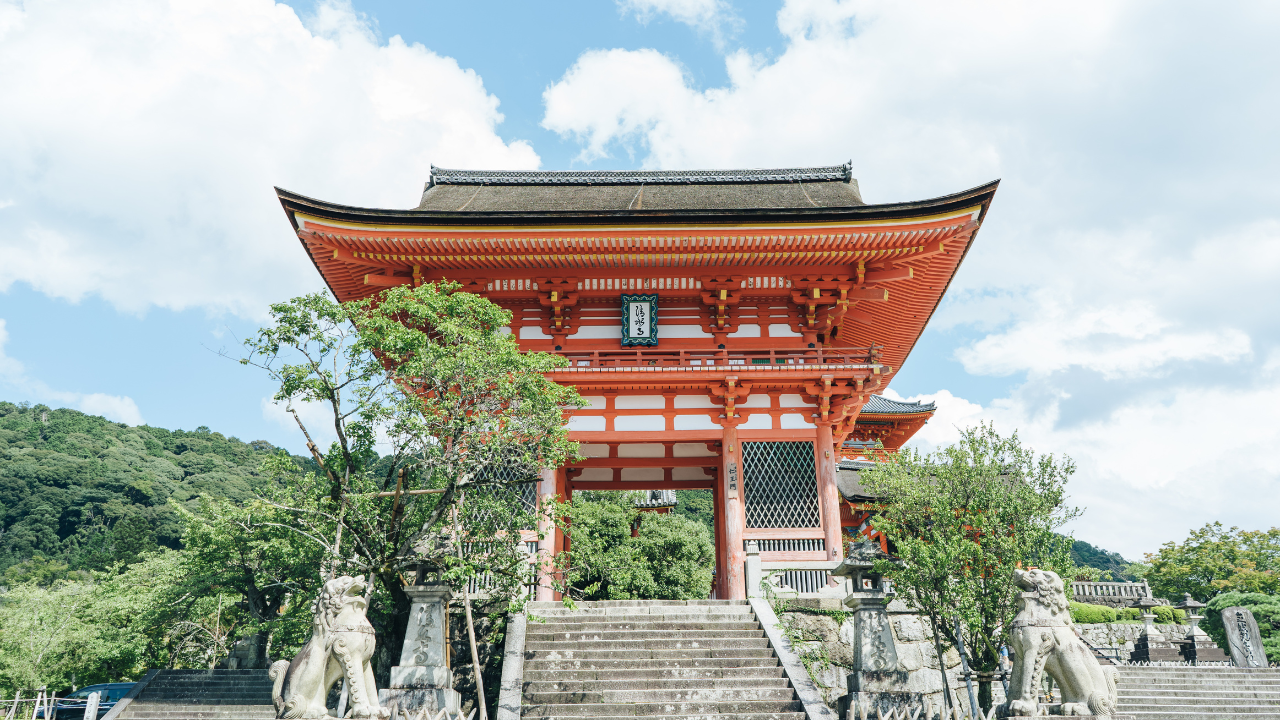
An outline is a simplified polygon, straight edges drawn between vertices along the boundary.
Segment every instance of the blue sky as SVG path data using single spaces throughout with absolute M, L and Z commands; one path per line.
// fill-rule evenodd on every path
M 1280 144 L 1277 134 L 1280 11 L 1265 3 L 1204 4 L 1129 1 L 1050 3 L 847 0 L 629 0 L 563 3 L 213 0 L 0 0 L 0 238 L 0 398 L 75 407 L 126 422 L 213 430 L 301 449 L 296 432 L 270 407 L 267 380 L 221 356 L 257 327 L 269 302 L 321 288 L 272 195 L 272 185 L 356 206 L 407 207 L 415 203 L 431 166 L 523 169 L 769 167 L 852 162 L 870 203 L 921 199 L 1003 179 L 990 218 L 941 307 L 890 392 L 937 401 L 941 411 L 916 441 L 926 449 L 954 438 L 957 428 L 986 419 L 1080 465 L 1071 491 L 1087 510 L 1076 535 L 1134 558 L 1212 519 L 1251 528 L 1275 526 L 1280 467 L 1273 457 L 1280 435 L 1280 290 Z

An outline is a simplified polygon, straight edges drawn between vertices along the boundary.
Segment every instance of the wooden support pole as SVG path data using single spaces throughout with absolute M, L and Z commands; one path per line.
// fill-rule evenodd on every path
M 536 601 L 550 601 L 554 599 L 551 573 L 556 541 L 556 530 L 554 520 L 551 514 L 555 504 L 557 472 L 555 469 L 543 469 L 540 476 L 539 489 L 539 511 L 538 530 L 540 536 L 538 558 L 538 583 L 535 595 Z
M 744 535 L 745 523 L 744 500 L 742 486 L 741 449 L 737 440 L 736 418 L 726 418 L 722 436 L 722 447 L 721 466 L 718 480 L 720 485 L 725 529 L 724 575 L 725 599 L 746 600 Z
M 831 423 L 818 423 L 814 447 L 817 485 L 822 525 L 828 560 L 835 560 L 843 557 L 843 544 L 841 534 L 840 505 L 840 496 L 837 484 L 837 467 Z

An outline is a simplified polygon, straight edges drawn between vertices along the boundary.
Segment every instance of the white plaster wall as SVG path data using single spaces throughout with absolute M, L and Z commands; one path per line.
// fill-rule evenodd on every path
M 661 396 L 619 396 L 615 398 L 615 409 L 665 409 L 665 399 Z
M 658 329 L 658 336 L 660 339 L 665 338 L 709 338 L 714 336 L 703 330 L 700 326 L 694 325 L 665 325 L 660 323 Z
M 664 472 L 662 468 L 623 468 L 621 472 L 621 479 L 624 481 L 651 481 L 656 480 L 660 481 L 664 479 Z
M 696 467 L 682 467 L 672 469 L 672 480 L 704 480 L 710 477 L 704 472 L 702 468 Z
M 816 407 L 816 405 L 805 400 L 803 395 L 796 394 L 783 394 L 779 396 L 780 407 Z
M 574 416 L 569 419 L 567 426 L 568 430 L 573 431 L 604 431 L 606 426 L 604 417 L 596 416 Z
M 673 447 L 673 457 L 717 457 L 716 453 L 708 450 L 705 443 L 675 443 Z
M 663 457 L 665 454 L 665 448 L 662 444 L 652 443 L 624 443 L 618 445 L 618 457 L 631 457 L 644 458 Z
M 770 408 L 771 399 L 768 395 L 756 393 L 750 396 L 743 402 L 736 403 L 736 407 L 741 408 Z
M 712 403 L 709 397 L 705 395 L 677 395 L 674 399 L 674 408 L 718 408 L 721 406 Z
M 769 333 L 771 337 L 802 337 L 802 334 L 794 331 L 789 324 L 771 323 L 769 326 Z
M 552 336 L 545 333 L 541 326 L 525 326 L 520 328 L 519 335 L 520 339 L 552 339 Z
M 613 471 L 609 468 L 587 468 L 578 476 L 577 480 L 590 481 L 613 481 Z
M 815 428 L 816 426 L 803 415 L 791 413 L 793 414 L 784 414 L 780 416 L 780 429 L 798 429 Z
M 512 329 L 508 326 L 503 326 L 498 328 L 497 332 L 500 334 L 508 335 L 512 334 Z
M 710 417 L 704 414 L 697 415 L 679 415 L 675 416 L 673 426 L 675 430 L 717 430 L 721 429 L 719 425 L 712 421 Z
M 585 396 L 582 398 L 587 404 L 585 409 L 602 410 L 606 409 L 606 398 L 602 396 Z
M 727 337 L 736 338 L 761 337 L 761 333 L 759 324 L 742 324 L 733 332 L 728 334 Z
M 602 444 L 582 443 L 580 446 L 580 454 L 586 457 L 608 457 L 609 447 L 607 444 Z
M 622 339 L 620 322 L 618 325 L 582 325 L 573 333 L 566 337 L 577 339 Z
M 640 416 L 619 416 L 614 419 L 614 431 L 665 431 L 665 419 L 661 416 L 642 415 Z
M 752 430 L 766 430 L 773 429 L 772 417 L 766 413 L 753 413 L 748 417 L 747 421 L 738 426 L 739 429 Z

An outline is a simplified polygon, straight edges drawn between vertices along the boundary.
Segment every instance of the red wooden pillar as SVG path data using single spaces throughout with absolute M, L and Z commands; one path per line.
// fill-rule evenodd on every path
M 737 439 L 736 418 L 726 418 L 723 430 L 721 464 L 718 483 L 721 490 L 725 532 L 724 531 L 725 546 L 723 571 L 725 592 L 724 599 L 746 599 L 744 534 L 745 526 L 745 513 L 742 483 L 741 450 Z
M 840 498 L 837 483 L 837 467 L 831 423 L 818 423 L 814 447 L 817 487 L 826 551 L 829 559 L 838 559 L 843 557 L 843 546 L 841 529 Z

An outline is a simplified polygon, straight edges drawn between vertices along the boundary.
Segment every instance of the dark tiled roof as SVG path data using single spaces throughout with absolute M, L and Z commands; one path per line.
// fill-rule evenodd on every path
M 652 508 L 675 507 L 677 504 L 676 490 L 651 490 L 645 492 L 643 496 L 637 497 L 633 504 L 637 508 L 643 509 Z
M 869 400 L 862 408 L 861 414 L 912 414 L 935 411 L 936 407 L 935 403 L 911 403 L 892 400 L 879 395 L 872 395 Z
M 855 502 L 875 499 L 862 486 L 860 472 L 875 467 L 875 462 L 855 460 L 842 460 L 838 466 L 837 475 L 837 488 L 845 500 Z
M 417 210 L 441 212 L 521 212 L 817 208 L 839 208 L 865 205 L 848 165 L 774 170 L 571 172 L 464 171 L 435 168 Z

